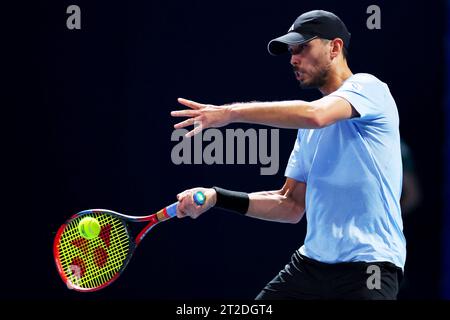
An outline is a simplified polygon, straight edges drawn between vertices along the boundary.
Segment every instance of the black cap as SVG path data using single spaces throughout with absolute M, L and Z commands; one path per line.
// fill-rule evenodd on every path
M 351 35 L 348 31 L 344 23 L 333 13 L 321 10 L 314 10 L 301 14 L 295 21 L 289 30 L 287 34 L 270 41 L 268 45 L 269 54 L 276 55 L 288 52 L 288 45 L 302 44 L 316 38 L 329 39 L 342 38 L 344 45 L 348 50 Z

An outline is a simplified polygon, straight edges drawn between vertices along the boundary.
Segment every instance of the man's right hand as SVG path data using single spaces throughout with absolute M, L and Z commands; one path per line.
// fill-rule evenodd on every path
M 204 188 L 198 187 L 196 188 L 188 189 L 178 194 L 177 197 L 179 203 L 177 207 L 177 218 L 183 218 L 188 216 L 194 219 L 200 216 L 204 212 L 208 210 L 216 204 L 216 191 L 211 188 Z M 199 191 L 203 192 L 206 198 L 203 205 L 199 205 L 194 202 L 193 195 Z
M 186 134 L 186 137 L 190 137 L 200 132 L 204 129 L 212 127 L 220 127 L 225 126 L 232 122 L 231 115 L 231 106 L 219 106 L 208 104 L 203 104 L 193 101 L 181 98 L 177 101 L 181 104 L 190 108 L 186 110 L 172 111 L 171 114 L 174 117 L 188 117 L 188 119 L 176 124 L 173 128 L 178 129 L 193 125 L 198 125 Z

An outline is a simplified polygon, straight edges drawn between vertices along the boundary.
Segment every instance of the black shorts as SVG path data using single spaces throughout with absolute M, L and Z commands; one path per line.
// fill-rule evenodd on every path
M 271 281 L 266 285 L 256 298 L 256 300 L 278 300 L 301 299 L 338 299 L 371 300 L 395 300 L 397 296 L 402 275 L 402 270 L 390 262 L 349 262 L 333 264 L 328 264 L 317 261 L 304 256 L 296 251 L 292 256 L 291 262 Z

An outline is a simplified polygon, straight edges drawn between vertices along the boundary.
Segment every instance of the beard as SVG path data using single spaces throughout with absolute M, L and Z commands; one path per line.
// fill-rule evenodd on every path
M 324 86 L 327 82 L 330 68 L 330 65 L 327 65 L 323 67 L 315 70 L 314 74 L 309 73 L 310 77 L 311 78 L 300 80 L 299 78 L 299 84 L 302 89 L 311 89 L 320 88 Z

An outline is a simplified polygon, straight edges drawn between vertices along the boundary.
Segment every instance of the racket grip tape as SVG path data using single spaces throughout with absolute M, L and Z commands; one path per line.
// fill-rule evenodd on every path
M 176 216 L 176 211 L 178 203 L 179 202 L 176 202 L 162 209 L 156 213 L 157 217 L 159 221 L 163 221 L 171 218 L 175 216 Z
M 176 210 L 179 203 L 180 202 L 177 202 L 172 204 L 157 212 L 156 214 L 159 221 L 163 221 L 171 218 L 175 216 L 176 216 Z M 202 205 L 206 202 L 206 197 L 203 192 L 199 191 L 197 191 L 193 196 L 193 198 L 194 202 L 198 205 Z

